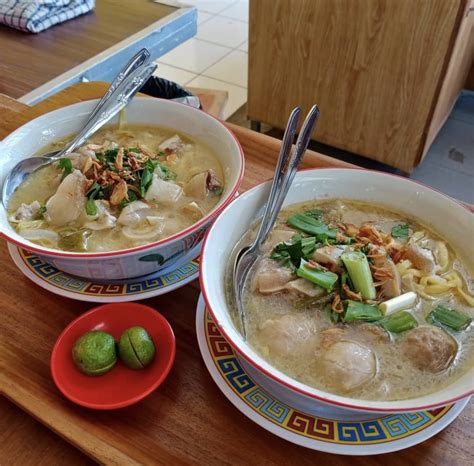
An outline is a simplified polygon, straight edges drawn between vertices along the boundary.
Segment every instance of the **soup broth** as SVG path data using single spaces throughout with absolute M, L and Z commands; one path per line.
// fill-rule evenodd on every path
M 165 238 L 188 227 L 206 215 L 219 202 L 223 189 L 223 172 L 217 157 L 209 147 L 190 137 L 164 127 L 127 125 L 123 127 L 106 127 L 94 135 L 89 141 L 68 157 L 45 167 L 30 175 L 12 195 L 9 206 L 9 220 L 18 233 L 33 242 L 56 249 L 81 252 L 114 251 L 142 245 Z M 41 151 L 43 153 L 62 148 L 66 141 L 60 141 Z
M 253 349 L 280 371 L 305 384 L 326 391 L 355 398 L 375 400 L 399 400 L 428 394 L 449 385 L 472 367 L 474 350 L 472 274 L 457 253 L 431 229 L 404 215 L 376 205 L 343 200 L 328 200 L 293 205 L 281 211 L 274 229 L 262 247 L 261 254 L 250 272 L 244 291 L 247 339 Z M 255 227 L 236 246 L 236 251 L 251 242 L 257 232 Z M 231 279 L 228 279 L 228 294 L 231 301 Z M 234 310 L 234 325 L 239 326 L 237 314 Z

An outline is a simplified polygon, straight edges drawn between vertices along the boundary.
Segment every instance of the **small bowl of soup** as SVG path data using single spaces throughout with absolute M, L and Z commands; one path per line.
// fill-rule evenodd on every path
M 413 411 L 443 406 L 472 394 L 474 350 L 474 259 L 472 253 L 473 214 L 464 206 L 436 191 L 407 179 L 377 172 L 354 169 L 319 169 L 298 172 L 274 227 L 261 249 L 258 259 L 251 269 L 245 285 L 243 298 L 247 338 L 242 335 L 241 321 L 235 308 L 231 277 L 235 253 L 253 241 L 270 187 L 269 181 L 257 186 L 240 196 L 226 208 L 208 232 L 201 257 L 201 288 L 214 322 L 256 379 L 282 400 L 309 412 L 317 412 L 321 402 L 345 409 L 382 412 Z
M 221 122 L 200 110 L 166 100 L 147 98 L 135 98 L 124 114 L 102 129 L 68 156 L 29 175 L 10 197 L 8 209 L 0 208 L 0 233 L 7 241 L 33 252 L 59 269 L 78 276 L 96 280 L 126 279 L 176 267 L 198 251 L 205 232 L 217 215 L 236 195 L 244 171 L 244 156 L 237 139 Z M 31 121 L 8 136 L 1 144 L 0 172 L 5 175 L 22 159 L 59 149 L 79 131 L 97 101 L 88 101 L 62 108 Z

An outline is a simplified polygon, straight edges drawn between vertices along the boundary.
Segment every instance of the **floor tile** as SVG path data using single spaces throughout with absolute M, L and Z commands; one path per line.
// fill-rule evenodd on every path
M 244 52 L 248 53 L 248 40 L 246 41 L 238 47 L 238 50 L 244 51 Z
M 446 122 L 434 141 L 429 150 L 421 165 L 427 162 L 444 167 L 451 170 L 455 170 L 474 178 L 474 122 L 470 123 L 450 117 Z
M 464 121 L 470 123 L 474 125 L 474 91 L 463 90 L 457 101 L 455 106 L 450 114 L 450 118 Z
M 200 10 L 210 13 L 214 14 L 218 13 L 232 5 L 237 0 L 180 0 L 179 3 L 187 6 L 196 6 Z
M 210 14 L 200 10 L 198 10 L 198 19 L 197 17 L 198 30 L 200 25 L 215 15 Z
M 229 98 L 224 111 L 224 119 L 226 119 L 241 107 L 247 100 L 247 90 L 241 87 L 230 84 L 203 76 L 199 76 L 188 83 L 188 87 L 199 87 L 207 89 L 226 90 L 229 94 Z
M 231 49 L 207 42 L 192 38 L 174 49 L 160 58 L 159 62 L 186 70 L 198 74 L 218 61 L 226 55 Z
M 248 22 L 249 14 L 249 4 L 248 0 L 240 0 L 233 4 L 218 14 L 228 17 L 242 21 Z
M 154 75 L 168 80 L 173 81 L 181 85 L 185 85 L 188 82 L 195 78 L 198 74 L 193 73 L 174 67 L 162 63 L 158 63 L 158 67 L 154 74 Z
M 247 87 L 248 55 L 244 52 L 237 50 L 235 50 L 214 65 L 205 70 L 203 73 L 206 76 L 241 86 L 243 87 Z
M 245 41 L 248 37 L 248 24 L 243 22 L 232 19 L 219 16 L 214 16 L 199 27 L 196 38 L 215 43 L 219 45 L 235 48 Z
M 452 197 L 461 200 L 465 202 L 474 203 L 474 177 L 433 164 L 429 162 L 423 162 L 410 176 L 410 178 L 420 181 L 437 189 L 442 192 L 447 194 Z

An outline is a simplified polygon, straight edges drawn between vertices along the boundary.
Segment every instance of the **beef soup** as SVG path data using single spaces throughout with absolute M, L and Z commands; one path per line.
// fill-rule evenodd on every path
M 249 275 L 244 292 L 244 302 L 247 318 L 247 338 L 250 345 L 273 366 L 300 382 L 322 390 L 359 399 L 382 400 L 400 400 L 430 394 L 448 385 L 472 368 L 474 350 L 472 273 L 460 255 L 431 229 L 401 214 L 376 205 L 343 200 L 328 200 L 293 205 L 281 211 L 276 224 Z M 250 243 L 255 235 L 255 227 L 237 245 L 236 250 Z M 238 326 L 238 316 L 234 311 L 234 324 Z M 231 291 L 228 279 L 229 302 Z
M 84 252 L 116 251 L 146 244 L 168 237 L 192 225 L 214 208 L 220 199 L 223 189 L 223 171 L 217 158 L 209 147 L 183 134 L 162 127 L 125 125 L 117 127 L 105 127 L 74 153 L 31 174 L 13 194 L 9 204 L 9 221 L 18 233 L 28 240 L 46 247 L 67 251 Z M 61 141 L 45 149 L 43 153 L 63 147 L 66 141 Z

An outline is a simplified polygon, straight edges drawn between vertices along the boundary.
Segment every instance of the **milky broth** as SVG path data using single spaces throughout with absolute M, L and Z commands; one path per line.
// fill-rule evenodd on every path
M 271 249 L 262 254 L 250 273 L 244 290 L 244 304 L 247 318 L 246 322 L 247 340 L 254 350 L 276 368 L 296 380 L 318 389 L 359 399 L 376 400 L 400 400 L 425 395 L 446 387 L 472 368 L 474 353 L 474 329 L 472 324 L 465 330 L 459 331 L 443 328 L 456 342 L 458 349 L 456 355 L 447 368 L 439 372 L 434 373 L 423 370 L 413 363 L 406 350 L 407 338 L 412 329 L 398 334 L 383 331 L 379 325 L 367 322 L 333 323 L 323 302 L 303 305 L 312 300 L 286 290 L 264 294 L 256 289 L 255 280 L 259 272 L 270 259 Z M 358 226 L 369 221 L 380 230 L 389 233 L 394 225 L 408 223 L 411 231 L 424 231 L 434 241 L 442 240 L 435 232 L 411 218 L 380 206 L 346 200 L 325 200 L 292 205 L 282 210 L 279 215 L 274 230 L 292 230 L 286 223 L 290 215 L 310 209 L 322 209 L 324 213 L 323 220 L 328 223 L 346 222 Z M 339 328 L 344 334 L 338 341 L 349 341 L 359 343 L 370 349 L 376 358 L 376 372 L 374 377 L 362 385 L 350 390 L 342 389 L 338 381 L 328 375 L 322 362 L 328 346 L 324 346 L 324 330 Z M 474 308 L 470 306 L 454 292 L 433 300 L 419 295 L 416 304 L 410 311 L 420 327 L 431 325 L 425 320 L 436 304 L 442 304 L 474 317 Z M 464 277 L 466 291 L 472 290 L 472 273 L 468 272 L 467 264 L 448 245 L 450 264 Z M 255 226 L 242 239 L 236 247 L 234 253 L 244 246 L 250 244 L 256 233 Z M 227 292 L 229 303 L 233 304 L 230 269 L 227 273 Z M 277 329 L 271 341 L 262 329 L 268 328 L 268 321 Z M 285 341 L 289 338 L 285 348 L 290 348 L 287 352 L 278 350 L 282 346 L 274 340 Z M 236 309 L 232 307 L 234 324 L 240 327 Z M 290 325 L 298 321 L 298 331 L 291 333 Z M 274 322 L 285 322 L 283 330 Z M 291 316 L 286 320 L 279 321 L 281 316 Z M 402 284 L 402 292 L 408 291 Z
M 120 146 L 133 147 L 143 145 L 155 153 L 159 152 L 158 148 L 162 142 L 178 134 L 186 148 L 179 156 L 169 160 L 164 154 L 159 156 L 160 163 L 175 172 L 173 183 L 184 189 L 183 194 L 174 202 L 157 202 L 150 206 L 156 209 L 155 218 L 158 214 L 161 224 L 154 233 L 152 225 L 141 226 L 136 238 L 124 235 L 124 226 L 117 222 L 113 228 L 90 231 L 85 252 L 113 251 L 138 246 L 162 239 L 185 229 L 196 222 L 216 206 L 221 194 L 198 197 L 186 194 L 186 185 L 194 176 L 210 169 L 220 181 L 224 182 L 224 174 L 218 158 L 211 148 L 199 141 L 175 130 L 155 126 L 139 125 L 127 125 L 123 127 L 110 126 L 102 129 L 89 140 L 88 144 L 102 144 L 106 141 L 112 141 Z M 42 206 L 55 193 L 61 181 L 62 171 L 55 165 L 50 165 L 32 174 L 12 195 L 8 211 L 11 216 L 23 204 L 30 204 L 37 200 Z M 85 230 L 85 214 L 81 214 L 75 221 L 59 227 L 44 221 L 41 227 L 61 234 L 65 230 Z M 63 147 L 64 140 L 42 149 L 39 154 Z M 122 210 L 117 206 L 108 206 L 109 213 L 118 219 Z M 66 249 L 55 244 L 44 244 L 57 249 Z M 11 223 L 17 230 L 21 224 Z M 140 237 L 142 230 L 146 233 Z M 197 208 L 192 203 L 199 204 Z M 192 204 L 193 208 L 187 208 Z

